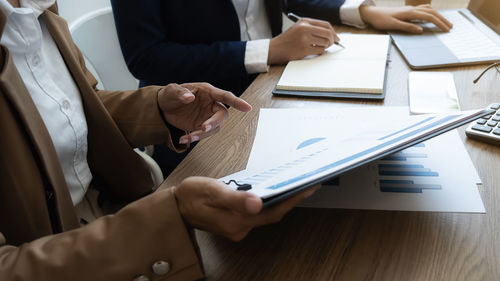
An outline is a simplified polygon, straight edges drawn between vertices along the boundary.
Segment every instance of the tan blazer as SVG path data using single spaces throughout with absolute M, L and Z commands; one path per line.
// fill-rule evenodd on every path
M 8 49 L 0 45 L 0 280 L 106 280 L 132 280 L 141 274 L 152 280 L 191 280 L 203 277 L 194 242 L 178 211 L 172 191 L 168 188 L 130 204 L 114 215 L 104 217 L 80 229 L 56 153 L 47 130 L 25 86 L 14 65 Z M 42 15 L 74 79 L 80 90 L 88 126 L 88 160 L 94 179 L 116 198 L 129 201 L 136 200 L 151 192 L 153 184 L 150 174 L 143 161 L 131 148 L 138 146 L 166 142 L 173 149 L 172 136 L 161 116 L 157 101 L 158 87 L 150 87 L 134 91 L 122 92 L 100 91 L 95 88 L 97 82 L 86 68 L 81 54 L 72 40 L 65 20 L 57 16 L 57 3 Z M 156 274 L 151 265 L 158 261 L 168 262 L 171 268 L 166 275 Z M 6 21 L 5 15 L 0 11 L 0 36 Z

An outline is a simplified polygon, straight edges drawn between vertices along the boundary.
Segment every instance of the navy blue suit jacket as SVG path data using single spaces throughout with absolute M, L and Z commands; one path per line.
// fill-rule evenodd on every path
M 240 95 L 248 86 L 255 76 L 247 74 L 244 63 L 246 42 L 241 42 L 239 21 L 231 0 L 141 0 L 111 0 L 117 29 L 122 51 L 129 69 L 134 76 L 141 81 L 141 86 L 150 85 L 164 85 L 170 83 L 206 82 Z M 345 0 L 264 0 L 274 37 L 281 32 L 282 12 L 292 11 L 298 15 L 324 19 L 334 23 L 339 23 L 339 9 Z

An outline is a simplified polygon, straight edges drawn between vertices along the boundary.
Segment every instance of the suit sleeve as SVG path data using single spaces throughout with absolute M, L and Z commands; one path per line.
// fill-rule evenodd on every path
M 341 24 L 340 13 L 340 7 L 344 4 L 345 0 L 284 0 L 284 12 L 287 13 L 292 12 L 304 17 L 316 18 L 328 21 L 334 24 Z
M 102 217 L 84 227 L 71 231 L 44 237 L 17 247 L 5 245 L 5 240 L 0 233 L 0 280 L 14 280 L 18 281 L 33 280 L 41 281 L 60 280 L 87 281 L 132 280 L 138 276 L 143 275 L 152 280 L 195 280 L 203 277 L 201 265 L 196 252 L 196 246 L 178 211 L 172 189 L 169 188 L 152 194 L 125 207 L 114 215 Z M 166 275 L 155 274 L 152 268 L 153 263 L 160 262 L 169 262 L 170 269 Z
M 216 84 L 221 83 L 238 75 L 247 75 L 244 63 L 244 58 L 246 46 L 246 42 L 234 41 L 220 41 L 209 44 L 181 44 L 171 38 L 171 32 L 168 26 L 165 26 L 162 17 L 169 16 L 162 10 L 160 0 L 144 0 L 139 3 L 133 0 L 113 0 L 112 3 L 119 40 L 125 60 L 131 73 L 140 80 L 145 80 L 154 85 L 163 85 L 173 81 L 178 83 L 191 82 L 202 82 L 209 81 Z M 196 19 L 185 18 L 186 22 L 196 22 Z M 172 15 L 176 11 L 169 11 Z

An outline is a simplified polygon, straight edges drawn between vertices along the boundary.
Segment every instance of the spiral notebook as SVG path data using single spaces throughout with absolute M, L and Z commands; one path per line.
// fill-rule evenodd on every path
M 387 72 L 387 65 L 390 46 L 390 37 L 386 35 L 340 34 L 341 42 L 345 48 L 333 44 L 323 55 L 307 57 L 301 60 L 293 61 L 288 63 L 273 93 L 279 95 L 292 95 L 322 97 L 356 98 L 371 99 L 383 99 L 385 95 L 385 88 Z

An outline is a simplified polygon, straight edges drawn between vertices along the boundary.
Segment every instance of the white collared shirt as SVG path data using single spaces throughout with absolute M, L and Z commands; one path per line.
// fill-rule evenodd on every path
M 9 49 L 15 65 L 25 84 L 47 128 L 55 147 L 74 206 L 81 201 L 86 192 L 92 177 L 87 161 L 87 125 L 83 109 L 80 92 L 67 68 L 59 51 L 43 20 L 37 18 L 56 1 L 52 0 L 20 0 L 21 8 L 14 8 L 5 0 L 0 0 L 0 7 L 7 17 L 7 22 L 0 42 Z
M 272 33 L 265 5 L 264 0 L 232 0 L 238 16 L 240 27 L 241 41 L 247 41 L 245 56 L 245 66 L 248 73 L 250 74 L 268 71 L 269 67 L 267 63 L 269 50 L 270 38 L 272 38 Z M 340 18 L 342 23 L 360 28 L 366 27 L 360 16 L 359 9 L 360 5 L 373 5 L 373 0 L 346 0 L 344 4 L 340 7 Z

